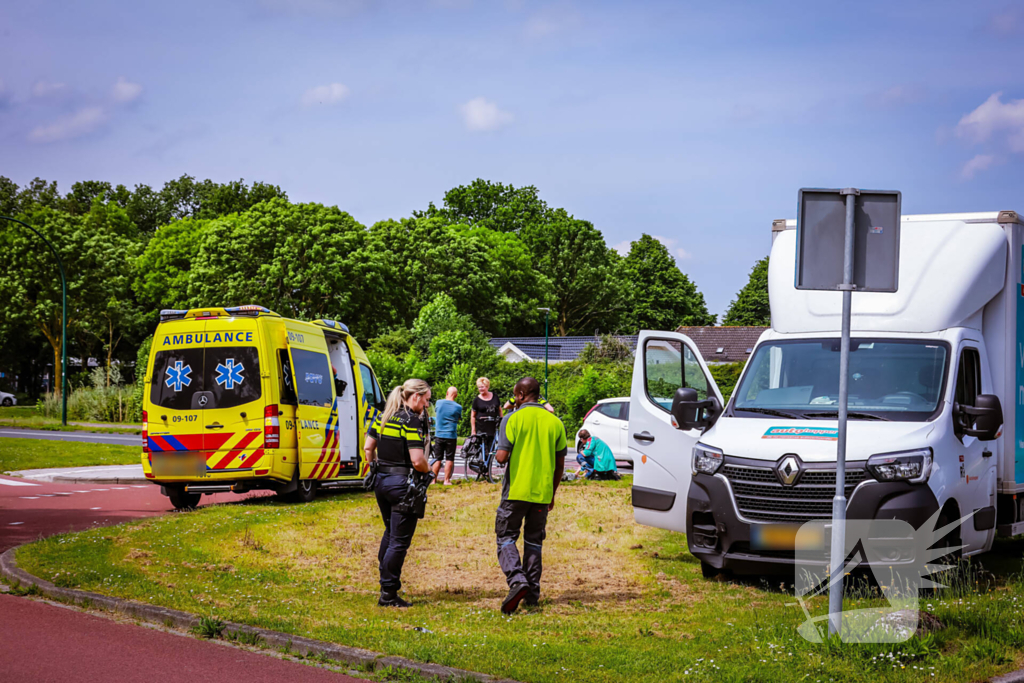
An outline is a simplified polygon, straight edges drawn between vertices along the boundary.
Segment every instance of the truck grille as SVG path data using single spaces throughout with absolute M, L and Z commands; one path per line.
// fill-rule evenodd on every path
M 722 472 L 729 481 L 734 493 L 737 506 L 744 517 L 752 520 L 801 524 L 810 520 L 831 518 L 836 475 L 834 470 L 805 470 L 794 486 L 782 486 L 772 468 L 730 464 L 723 464 Z M 863 464 L 849 465 L 846 472 L 845 489 L 848 499 L 855 487 L 868 476 Z

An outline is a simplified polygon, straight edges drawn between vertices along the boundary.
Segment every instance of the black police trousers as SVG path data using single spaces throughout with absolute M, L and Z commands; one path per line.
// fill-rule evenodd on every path
M 401 574 L 404 563 L 418 520 L 414 514 L 397 512 L 392 508 L 405 497 L 408 486 L 408 474 L 378 474 L 375 487 L 376 498 L 385 527 L 378 553 L 381 591 L 396 592 L 401 588 Z
M 548 515 L 548 505 L 512 500 L 503 500 L 497 509 L 495 527 L 499 565 L 504 573 L 509 587 L 517 583 L 526 583 L 529 587 L 528 598 L 532 601 L 538 601 L 540 597 L 540 583 L 542 571 L 542 545 L 546 535 L 546 523 Z M 522 561 L 516 544 L 522 528 L 524 538 L 524 548 Z

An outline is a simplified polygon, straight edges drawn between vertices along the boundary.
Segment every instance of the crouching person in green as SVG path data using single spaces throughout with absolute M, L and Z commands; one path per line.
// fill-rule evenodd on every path
M 554 496 L 562 477 L 567 446 L 564 427 L 560 420 L 539 402 L 539 383 L 535 378 L 525 377 L 515 385 L 514 393 L 519 409 L 504 418 L 498 430 L 496 459 L 501 463 L 508 463 L 502 486 L 502 499 L 497 511 L 495 526 L 499 564 L 507 579 L 509 590 L 500 610 L 507 614 L 514 612 L 523 600 L 529 606 L 539 603 L 542 568 L 542 547 L 546 534 L 547 517 L 554 504 Z M 524 538 L 522 561 L 516 543 L 522 530 Z

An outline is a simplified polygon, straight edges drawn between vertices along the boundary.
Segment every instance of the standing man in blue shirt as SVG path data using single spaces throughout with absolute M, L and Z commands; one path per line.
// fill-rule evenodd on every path
M 457 441 L 457 427 L 462 415 L 462 406 L 455 401 L 458 391 L 456 387 L 450 386 L 447 390 L 445 399 L 437 401 L 435 405 L 435 421 L 436 453 L 432 454 L 432 469 L 436 479 L 439 473 L 442 459 L 444 462 L 444 485 L 451 485 L 451 478 L 454 467 L 454 463 Z

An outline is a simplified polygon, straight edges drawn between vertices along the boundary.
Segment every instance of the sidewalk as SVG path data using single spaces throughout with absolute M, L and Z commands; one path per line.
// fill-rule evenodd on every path
M 9 475 L 41 482 L 70 483 L 125 484 L 142 484 L 151 483 L 145 478 L 142 464 L 136 465 L 123 465 L 36 469 L 13 471 Z

